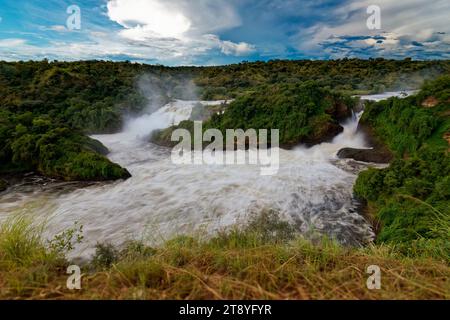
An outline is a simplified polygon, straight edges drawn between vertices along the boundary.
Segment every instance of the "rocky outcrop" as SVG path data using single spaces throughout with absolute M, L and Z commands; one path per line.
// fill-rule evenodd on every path
M 362 149 L 346 148 L 342 149 L 338 152 L 337 156 L 342 159 L 353 159 L 357 161 L 375 163 L 386 164 L 391 162 L 394 157 L 392 153 L 386 145 L 378 139 L 374 133 L 372 128 L 368 124 L 360 123 L 358 127 L 358 131 L 364 134 L 368 143 L 372 148 L 370 149 Z
M 431 96 L 432 97 L 429 97 L 422 102 L 422 106 L 426 108 L 432 108 L 439 104 L 439 102 L 436 98 Z
M 326 113 L 332 116 L 335 120 L 339 121 L 343 121 L 348 118 L 351 117 L 351 108 L 342 101 L 340 100 L 334 100 L 333 102 L 332 100 L 332 105 L 328 110 L 327 108 Z
M 388 163 L 392 160 L 392 156 L 390 153 L 382 152 L 376 149 L 365 149 L 343 148 L 338 153 L 338 157 L 342 159 L 353 159 L 357 161 L 363 162 L 374 163 L 382 163 L 380 164 Z
M 329 122 L 324 124 L 319 128 L 315 128 L 317 130 L 300 142 L 302 143 L 309 147 L 326 142 L 330 142 L 338 135 L 343 132 L 344 128 L 338 124 Z M 287 145 L 280 145 L 284 148 L 295 147 L 299 142 L 295 142 L 291 146 Z
M 189 120 L 185 120 L 178 125 L 174 126 L 161 130 L 157 130 L 152 133 L 149 140 L 150 142 L 159 146 L 171 148 L 175 147 L 180 142 L 176 141 L 172 141 L 172 136 L 173 132 L 177 129 L 184 129 L 190 132 L 192 137 L 194 130 L 194 122 Z
M 357 104 L 353 107 L 353 111 L 356 113 L 358 113 L 362 111 L 364 111 L 365 105 L 365 100 L 361 99 L 358 99 L 358 100 Z

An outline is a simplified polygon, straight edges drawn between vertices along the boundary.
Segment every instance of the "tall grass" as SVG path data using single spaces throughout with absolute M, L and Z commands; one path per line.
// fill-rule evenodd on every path
M 9 219 L 0 226 L 0 246 L 1 268 L 19 266 L 29 266 L 36 262 L 45 260 L 49 257 L 49 253 L 43 244 L 41 236 L 42 235 L 42 231 L 41 227 L 33 226 L 31 222 L 28 218 L 23 216 L 19 217 L 14 217 Z
M 154 249 L 139 242 L 129 242 L 120 249 L 107 244 L 98 245 L 96 253 L 91 262 L 83 266 L 82 291 L 71 291 L 65 288 L 67 278 L 66 267 L 71 263 L 61 259 L 60 250 L 55 251 L 49 243 L 43 240 L 39 228 L 32 227 L 29 221 L 21 219 L 7 222 L 0 230 L 0 298 L 63 299 L 450 299 L 450 268 L 447 262 L 434 259 L 431 255 L 406 256 L 396 248 L 388 245 L 374 245 L 361 249 L 344 248 L 331 240 L 324 239 L 319 243 L 313 244 L 299 236 L 291 226 L 281 220 L 274 213 L 268 212 L 254 218 L 247 226 L 222 232 L 210 240 L 184 236 L 178 237 Z M 382 270 L 382 290 L 369 290 L 366 286 L 368 265 L 379 265 Z

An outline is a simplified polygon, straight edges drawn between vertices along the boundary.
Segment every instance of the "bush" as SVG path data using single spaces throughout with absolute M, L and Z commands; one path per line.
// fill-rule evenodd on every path
M 450 87 L 450 77 L 446 76 L 438 79 L 434 82 L 427 83 L 418 95 L 405 99 L 393 98 L 389 100 L 369 105 L 363 120 L 372 124 L 377 134 L 396 153 L 396 159 L 391 163 L 390 167 L 383 170 L 371 169 L 361 173 L 358 178 L 354 187 L 354 191 L 356 195 L 372 203 L 373 207 L 377 208 L 376 216 L 383 226 L 377 240 L 382 242 L 405 243 L 412 243 L 421 239 L 445 240 L 449 238 L 450 202 L 450 164 L 448 150 L 448 142 L 443 139 L 444 133 L 450 131 L 448 109 L 450 102 L 441 100 L 442 108 L 447 109 L 446 114 L 439 106 L 427 110 L 420 104 L 424 97 L 433 94 L 440 98 L 448 96 L 446 92 Z

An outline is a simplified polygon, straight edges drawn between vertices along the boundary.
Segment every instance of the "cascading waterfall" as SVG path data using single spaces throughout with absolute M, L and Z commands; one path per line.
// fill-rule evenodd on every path
M 47 232 L 49 237 L 71 227 L 76 221 L 84 226 L 84 242 L 72 252 L 71 257 L 90 257 L 97 243 L 120 244 L 127 240 L 138 239 L 154 244 L 181 234 L 187 234 L 201 230 L 203 234 L 210 234 L 232 225 L 245 222 L 248 215 L 266 209 L 276 209 L 283 217 L 296 225 L 300 231 L 308 237 L 325 234 L 346 245 L 356 245 L 370 242 L 374 236 L 370 225 L 357 212 L 352 190 L 357 174 L 368 166 L 354 161 L 337 159 L 336 154 L 342 147 L 366 148 L 364 137 L 356 132 L 360 114 L 344 123 L 344 131 L 331 142 L 318 145 L 308 149 L 301 147 L 291 150 L 280 150 L 280 169 L 278 174 L 273 176 L 261 176 L 258 166 L 245 165 L 227 166 L 188 165 L 182 166 L 171 164 L 170 150 L 147 143 L 147 138 L 153 130 L 165 128 L 189 118 L 196 101 L 174 101 L 153 113 L 129 120 L 123 132 L 117 134 L 93 136 L 110 149 L 109 159 L 127 168 L 132 173 L 132 179 L 110 183 L 97 183 L 80 189 L 77 185 L 64 188 L 61 183 L 53 183 L 55 187 L 25 188 L 19 185 L 11 189 L 0 197 L 0 209 L 3 217 L 16 213 L 26 213 L 47 220 Z M 220 102 L 201 102 L 207 104 L 219 104 Z

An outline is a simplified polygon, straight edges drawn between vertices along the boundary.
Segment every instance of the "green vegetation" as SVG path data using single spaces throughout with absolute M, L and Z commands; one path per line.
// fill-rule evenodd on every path
M 0 111 L 0 139 L 2 143 L 0 150 L 0 172 L 11 172 L 36 171 L 46 176 L 70 180 L 106 180 L 127 178 L 131 175 L 124 169 L 108 160 L 103 154 L 107 154 L 107 149 L 100 143 L 85 136 L 81 133 L 62 124 L 56 124 L 47 116 L 35 117 L 30 111 L 19 115 L 6 111 Z
M 47 283 L 58 277 L 60 272 L 66 268 L 67 261 L 63 256 L 71 250 L 72 250 L 74 245 L 78 243 L 82 240 L 82 229 L 78 227 L 64 232 L 56 237 L 51 241 L 45 241 L 42 235 L 43 228 L 32 224 L 29 218 L 22 217 L 10 218 L 4 222 L 0 227 L 0 296 L 4 298 L 10 287 L 14 287 L 15 294 L 19 296 L 24 295 L 37 283 Z
M 406 99 L 393 98 L 386 101 L 369 104 L 362 120 L 374 128 L 375 134 L 388 145 L 396 157 L 390 167 L 382 170 L 371 170 L 361 173 L 355 186 L 355 193 L 369 202 L 377 219 L 381 222 L 382 228 L 378 238 L 379 242 L 401 243 L 412 251 L 415 245 L 420 245 L 430 240 L 445 258 L 450 259 L 450 174 L 449 143 L 444 139 L 450 131 L 450 76 L 444 76 L 434 81 L 426 83 L 420 93 Z
M 160 146 L 170 147 L 174 147 L 179 143 L 172 141 L 172 135 L 175 130 L 180 129 L 185 129 L 191 133 L 191 146 L 194 146 L 194 121 L 190 120 L 186 120 L 179 123 L 178 125 L 172 126 L 166 129 L 154 131 L 151 136 L 150 139 L 151 142 Z
M 307 60 L 295 61 L 288 61 L 278 60 L 266 62 L 244 63 L 226 66 L 203 68 L 201 76 L 196 79 L 196 83 L 201 88 L 203 99 L 218 99 L 235 98 L 250 91 L 254 88 L 262 85 L 298 83 L 311 80 L 318 82 L 321 87 L 354 94 L 377 93 L 392 90 L 401 90 L 407 88 L 419 88 L 424 79 L 433 79 L 442 74 L 450 71 L 449 61 L 411 61 L 411 59 L 399 60 L 387 60 L 380 58 L 367 60 L 351 59 L 346 59 L 331 61 L 311 61 Z
M 154 90 L 161 92 L 177 91 L 176 84 L 182 84 L 186 76 L 183 70 L 179 75 L 176 71 L 164 72 L 168 68 L 136 65 L 128 63 L 101 62 L 91 61 L 71 63 L 42 61 L 36 62 L 0 63 L 0 169 L 0 173 L 22 172 L 32 170 L 47 176 L 69 180 L 110 180 L 127 178 L 131 175 L 124 169 L 108 160 L 105 156 L 109 151 L 97 141 L 87 138 L 84 134 L 114 132 L 121 129 L 123 114 L 140 112 L 148 103 L 167 102 L 169 98 L 163 94 L 153 96 L 155 101 L 148 100 L 138 88 L 138 79 Z M 152 70 L 158 77 L 141 77 L 148 69 Z
M 14 113 L 31 112 L 35 115 L 48 115 L 53 122 L 68 124 L 72 128 L 80 129 L 87 133 L 110 133 L 121 129 L 123 114 L 140 112 L 149 103 L 163 103 L 169 101 L 169 97 L 184 98 L 193 98 L 182 96 L 181 89 L 192 76 L 191 68 L 168 68 L 127 63 L 95 61 L 67 62 L 29 62 L 0 63 L 0 107 Z M 140 88 L 140 84 L 151 93 L 158 92 L 150 100 Z
M 450 71 L 450 63 L 446 61 L 412 61 L 408 59 L 400 61 L 379 59 L 369 60 L 344 59 L 335 61 L 278 61 L 246 63 L 220 67 L 183 67 L 173 68 L 136 64 L 127 62 L 119 63 L 100 61 L 66 62 L 0 62 L 0 172 L 7 173 L 34 170 L 44 175 L 71 180 L 98 180 L 126 178 L 129 174 L 99 154 L 105 154 L 105 148 L 82 136 L 86 134 L 116 132 L 122 127 L 124 115 L 140 113 L 147 104 L 161 105 L 173 99 L 224 99 L 237 98 L 231 113 L 214 119 L 211 125 L 239 127 L 261 126 L 282 128 L 282 142 L 286 144 L 302 141 L 314 143 L 319 142 L 338 129 L 335 117 L 323 111 L 338 97 L 329 90 L 352 93 L 363 92 L 378 92 L 399 87 L 417 87 L 424 78 L 431 78 Z M 332 101 L 318 101 L 320 93 L 330 97 Z M 306 83 L 313 79 L 317 84 Z M 265 103 L 266 97 L 273 105 Z
M 66 269 L 71 263 L 62 256 L 82 239 L 79 226 L 65 232 L 49 242 L 42 240 L 41 229 L 31 225 L 24 219 L 12 220 L 0 230 L 0 299 L 26 298 L 31 299 L 449 299 L 449 289 L 450 269 L 448 264 L 433 257 L 433 248 L 429 246 L 409 257 L 405 257 L 393 246 L 379 245 L 361 249 L 346 249 L 326 239 L 314 245 L 297 235 L 287 223 L 283 222 L 272 212 L 266 212 L 254 218 L 247 226 L 232 229 L 208 240 L 201 240 L 196 237 L 178 237 L 154 249 L 134 240 L 120 249 L 107 244 L 97 245 L 97 251 L 91 262 L 83 266 L 82 290 L 69 291 L 66 287 L 67 276 Z M 383 273 L 381 290 L 367 290 L 367 266 L 380 265 Z
M 251 128 L 280 129 L 280 145 L 294 145 L 300 143 L 316 144 L 332 138 L 343 130 L 339 125 L 338 120 L 349 116 L 354 103 L 352 99 L 323 88 L 318 83 L 307 81 L 302 83 L 292 84 L 280 84 L 260 87 L 253 92 L 240 97 L 229 106 L 224 114 L 214 115 L 211 120 L 205 124 L 206 128 L 217 128 L 223 132 L 227 129 L 242 129 L 246 130 Z
M 351 115 L 351 110 L 355 103 L 355 99 L 321 88 L 316 82 L 310 81 L 303 82 L 305 83 L 268 85 L 256 88 L 252 91 L 239 97 L 228 105 L 224 113 L 214 113 L 211 118 L 203 124 L 204 131 L 211 128 L 221 130 L 224 135 L 227 129 L 241 129 L 245 130 L 255 128 L 280 130 L 280 144 L 284 147 L 288 147 L 303 143 L 312 145 L 331 139 L 343 130 L 338 121 Z M 156 133 L 152 136 L 152 141 L 161 145 L 172 145 L 177 143 L 170 142 L 173 130 L 180 128 L 186 129 L 193 133 L 193 122 L 185 121 L 180 124 Z

